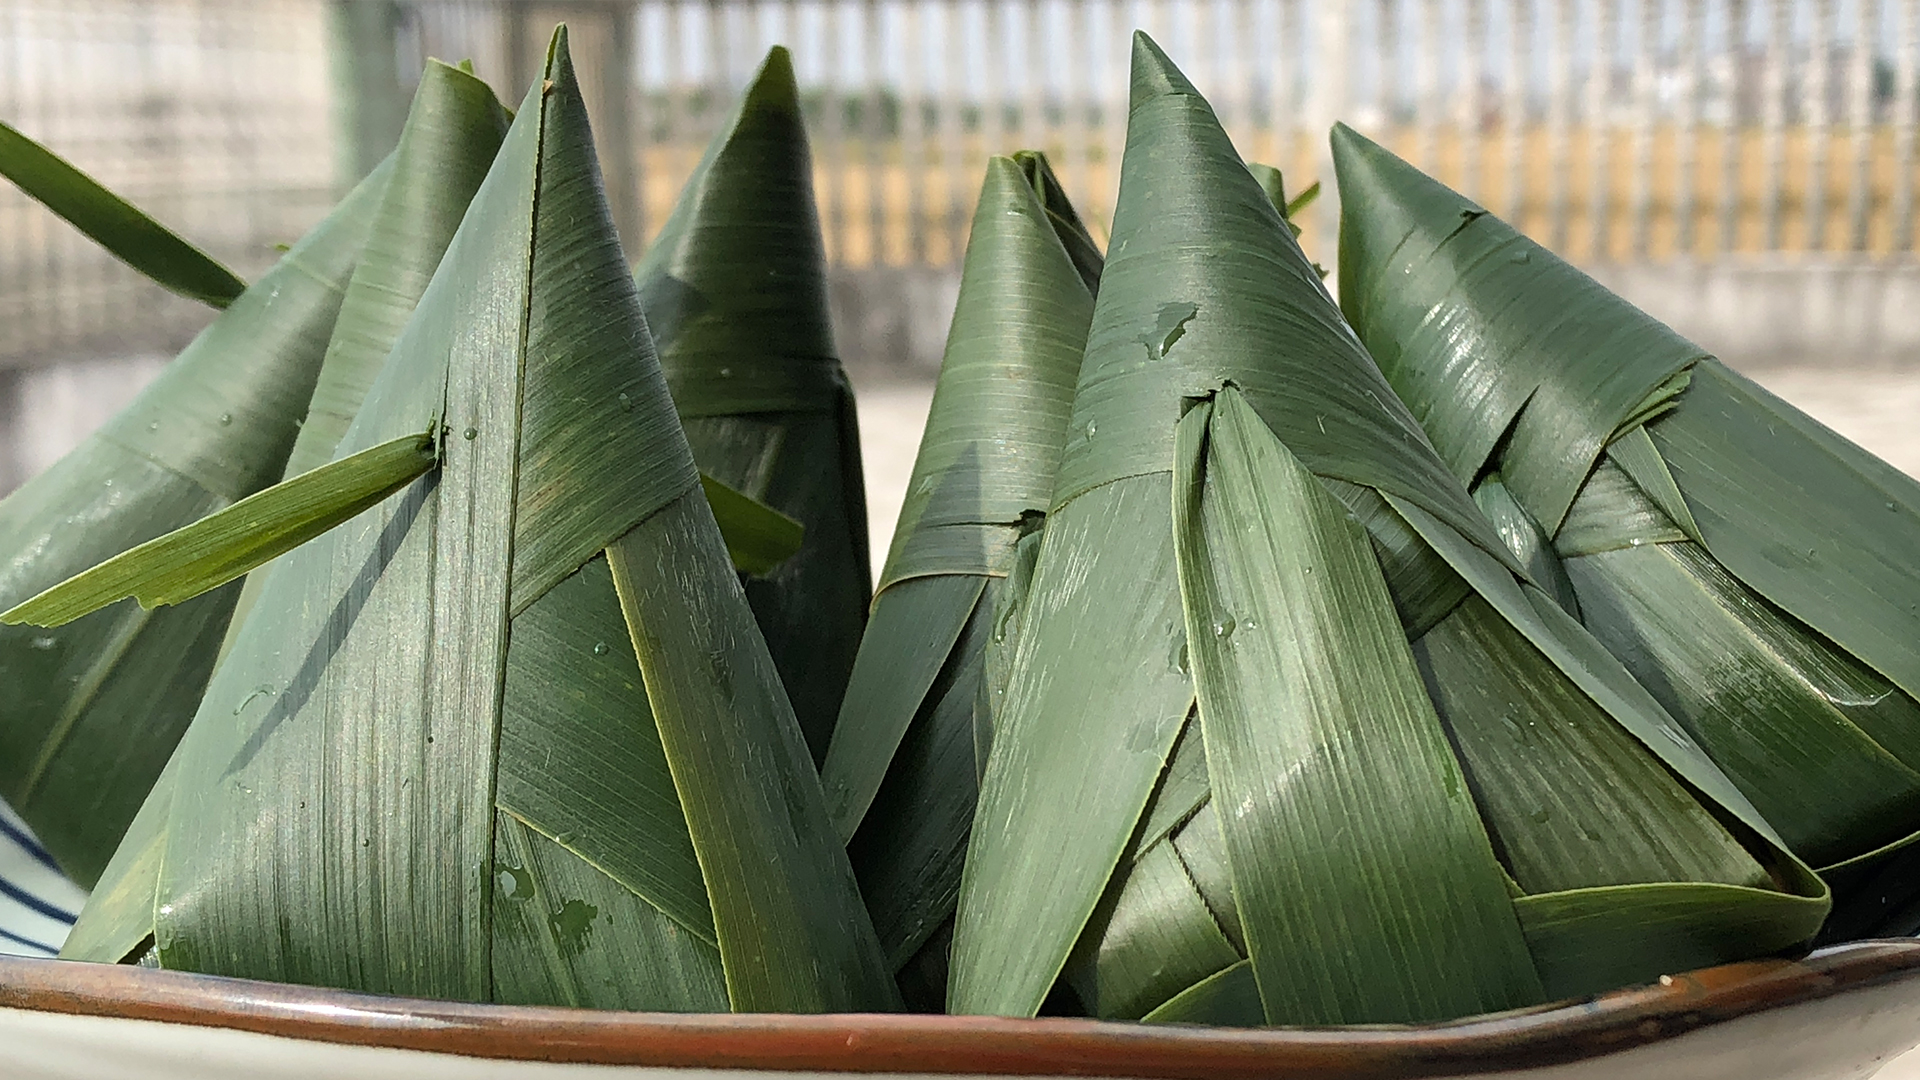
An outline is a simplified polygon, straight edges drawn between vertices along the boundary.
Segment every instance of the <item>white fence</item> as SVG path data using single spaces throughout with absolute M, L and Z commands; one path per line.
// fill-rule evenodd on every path
M 1761 252 L 1909 253 L 1914 243 L 1916 63 L 1920 58 L 1920 4 L 1913 0 L 656 0 L 598 5 L 421 0 L 407 5 L 402 51 L 474 57 L 521 82 L 547 26 L 563 15 L 628 76 L 616 118 L 636 152 L 631 182 L 638 228 L 657 224 L 713 126 L 768 44 L 789 42 L 809 95 L 820 159 L 820 193 L 834 257 L 850 265 L 952 261 L 956 257 L 982 155 L 1031 145 L 1053 152 L 1071 192 L 1096 221 L 1109 214 L 1125 112 L 1127 35 L 1136 26 L 1152 31 L 1214 103 L 1243 151 L 1303 179 L 1325 174 L 1324 131 L 1335 118 L 1355 123 L 1579 260 L 1655 260 Z
M 552 24 L 569 21 L 622 231 L 635 252 L 661 221 L 709 136 L 769 44 L 792 45 L 810 117 L 829 254 L 838 267 L 951 267 L 958 261 L 984 156 L 1023 147 L 1045 148 L 1095 227 L 1110 214 L 1124 124 L 1128 32 L 1148 28 L 1210 97 L 1245 155 L 1282 166 L 1295 186 L 1327 177 L 1324 130 L 1339 117 L 1382 139 L 1571 257 L 1590 264 L 1807 260 L 1908 262 L 1914 247 L 1920 0 L 540 0 L 271 0 L 0 0 L 0 116 L 71 156 L 248 272 L 320 214 L 341 177 L 335 161 L 362 162 L 391 135 L 424 55 L 471 59 L 509 101 L 531 80 Z M 161 348 L 202 316 L 140 284 L 14 192 L 0 189 L 0 368 L 102 347 Z M 1304 243 L 1330 262 L 1331 198 L 1314 211 Z

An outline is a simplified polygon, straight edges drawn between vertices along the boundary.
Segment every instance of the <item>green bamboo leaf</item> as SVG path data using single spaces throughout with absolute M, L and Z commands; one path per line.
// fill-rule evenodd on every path
M 502 811 L 497 818 L 495 863 L 499 881 L 494 893 L 494 969 L 499 1003 L 644 1010 L 677 1007 L 724 1012 L 728 1001 L 719 951 L 564 846 Z M 629 928 L 604 948 L 588 948 L 597 925 Z M 594 993 L 582 992 L 587 987 L 610 989 Z
M 988 697 L 986 650 L 996 634 L 1005 634 L 1000 598 L 1022 536 L 1031 533 L 1047 503 L 1062 446 L 1101 257 L 1043 155 L 1026 152 L 990 161 L 973 228 L 945 358 L 892 548 L 822 771 L 830 805 L 890 962 L 901 970 L 924 948 L 946 949 L 941 929 L 953 914 L 975 803 Z M 934 1007 L 945 992 L 944 959 L 925 962 L 928 1004 Z
M 1320 180 L 1315 180 L 1291 200 L 1285 200 L 1282 205 L 1283 216 L 1291 220 L 1315 201 L 1321 193 L 1321 184 Z
M 1342 299 L 1364 339 L 1462 478 L 1497 472 L 1515 515 L 1549 538 L 1582 619 L 1724 769 L 1793 848 L 1840 885 L 1920 834 L 1920 748 L 1912 734 L 1920 714 L 1915 584 L 1920 578 L 1920 486 L 1742 378 L 1508 226 L 1363 138 L 1341 127 L 1333 138 L 1343 198 Z M 1883 891 L 1860 902 L 1892 910 L 1904 902 Z
M 1010 155 L 1044 209 L 1055 234 L 1067 251 L 1089 294 L 1096 293 L 1105 258 L 1054 172 L 1046 155 L 1042 151 L 1022 150 Z M 990 158 L 989 172 L 995 168 Z
M 433 467 L 439 459 L 433 434 L 401 437 L 307 471 L 186 526 L 131 549 L 73 577 L 0 614 L 0 623 L 57 627 L 131 596 L 147 609 L 186 602 L 242 576 L 382 502 Z M 797 522 L 702 475 L 702 487 L 714 506 L 736 568 L 748 572 L 773 566 L 797 550 L 801 530 Z
M 138 959 L 151 951 L 154 923 L 154 900 L 165 855 L 168 823 L 171 813 L 179 756 L 177 749 L 153 785 L 100 876 L 60 952 L 60 958 L 109 964 Z
M 1550 534 L 1555 531 L 1597 454 L 1655 389 L 1705 354 L 1463 197 L 1432 181 L 1342 124 L 1332 139 L 1343 210 L 1340 254 L 1342 307 L 1396 390 L 1406 400 L 1457 477 L 1468 483 L 1484 469 L 1501 438 L 1509 440 L 1501 471 L 1508 488 Z M 1460 343 L 1451 350 L 1460 367 L 1438 368 L 1429 356 L 1445 339 Z M 1566 365 L 1559 356 L 1605 355 L 1605 365 Z M 1415 294 L 1452 300 L 1435 314 L 1413 300 Z M 1464 300 L 1484 290 L 1487 305 Z
M 0 603 L 9 608 L 87 568 L 263 489 L 281 475 L 348 280 L 391 165 L 379 168 L 208 327 L 130 405 L 65 457 L 0 502 L 0 550 L 8 553 L 0 577 Z M 128 602 L 73 622 L 56 633 L 28 626 L 0 629 L 0 682 L 9 688 L 0 709 L 0 794 L 23 815 L 70 877 L 89 886 L 98 877 L 184 731 L 206 683 L 236 597 L 230 588 L 162 612 L 145 612 Z
M 1230 388 L 1182 419 L 1173 508 L 1181 587 L 1208 763 L 1215 794 L 1236 810 L 1220 819 L 1232 885 L 1267 1019 L 1277 1023 L 1421 1022 L 1517 1007 L 1540 1000 L 1542 992 L 1490 842 L 1416 665 L 1364 531 L 1256 416 L 1241 394 Z M 1505 790 L 1505 775 L 1482 779 L 1488 790 Z
M 1289 852 L 1283 866 L 1236 858 L 1213 801 L 1195 799 L 1196 773 L 1176 749 L 1193 690 L 1186 674 L 1196 652 L 1173 580 L 1174 423 L 1189 403 L 1233 386 L 1248 411 L 1360 528 L 1422 682 L 1461 781 L 1455 793 L 1499 861 L 1468 914 L 1522 932 L 1512 897 L 1592 895 L 1594 904 L 1630 912 L 1611 922 L 1581 923 L 1553 943 L 1563 954 L 1614 949 L 1608 972 L 1645 980 L 1667 970 L 1679 931 L 1642 941 L 1618 933 L 1674 879 L 1719 899 L 1684 908 L 1722 960 L 1759 955 L 1809 941 L 1829 905 L 1825 890 L 1619 662 L 1520 576 L 1520 565 L 1392 396 L 1208 107 L 1148 40 L 1136 38 L 1134 105 L 1111 258 L 1104 269 L 1055 506 L 1049 513 L 986 769 L 955 929 L 950 1003 L 956 1011 L 1031 1014 L 1071 955 L 1092 960 L 1093 1008 L 1154 1009 L 1167 988 L 1135 983 L 1153 972 L 1094 941 L 1137 918 L 1112 897 L 1135 865 L 1142 832 L 1165 832 L 1212 922 L 1237 950 L 1268 940 L 1315 899 L 1278 886 L 1243 891 L 1242 873 L 1277 875 L 1326 855 L 1324 838 L 1246 850 Z M 1351 971 L 1314 981 L 1310 962 L 1282 977 L 1264 1002 L 1270 1022 L 1424 1015 L 1482 1006 L 1437 1004 L 1435 995 L 1472 992 L 1474 965 L 1494 962 L 1485 950 L 1437 964 L 1428 953 L 1387 950 L 1407 963 L 1406 984 L 1368 966 L 1370 1002 L 1351 995 Z M 1500 743 L 1501 732 L 1554 724 L 1552 752 L 1580 763 L 1559 791 L 1541 782 L 1553 753 Z M 1359 618 L 1342 608 L 1319 623 L 1283 622 L 1296 641 L 1351 633 Z M 1298 524 L 1298 514 L 1252 511 L 1221 529 L 1236 538 Z M 1493 693 L 1473 693 L 1487 671 L 1504 664 L 1513 676 Z M 1390 813 L 1401 792 L 1354 793 Z M 1454 927 L 1437 924 L 1425 948 L 1444 951 Z M 1204 629 L 1229 642 L 1240 626 L 1220 617 Z M 1216 761 L 1201 703 L 1209 785 Z M 1232 800 L 1234 831 L 1247 826 L 1244 798 Z M 1287 690 L 1329 695 L 1337 680 Z M 1153 445 L 1167 447 L 1155 471 L 1144 471 Z M 1488 982 L 1523 1000 L 1512 979 Z M 1397 684 L 1357 678 L 1374 693 Z M 1272 663 L 1244 676 L 1272 678 Z M 1247 701 L 1283 700 L 1248 690 Z
M 1089 930 L 1066 968 L 1065 977 L 1089 1012 L 1104 1017 L 1135 1020 L 1211 976 L 1243 961 L 1241 951 L 1221 930 L 1170 839 L 1152 844 L 1119 875 L 1114 889 L 1089 921 Z
M 812 167 L 789 54 L 777 46 L 769 54 L 733 115 L 721 126 L 663 228 L 634 270 L 652 334 L 697 462 L 705 473 L 803 523 L 802 549 L 769 574 L 749 577 L 747 592 L 817 763 L 825 754 L 855 656 L 872 591 L 862 472 L 852 393 L 838 360 L 829 321 L 824 250 L 812 189 Z
M 848 1012 L 898 1008 L 897 992 L 837 835 L 831 826 L 809 752 L 788 705 L 705 505 L 697 497 L 681 499 L 632 531 L 607 552 L 640 661 L 711 900 L 729 999 L 735 1011 Z M 673 594 L 687 581 L 699 581 L 701 594 L 717 601 L 706 618 L 690 618 L 687 599 Z
M 1627 889 L 1578 890 L 1518 898 L 1513 902 L 1541 978 L 1551 999 L 1586 998 L 1618 987 L 1650 981 L 1646 957 L 1661 956 L 1665 970 L 1686 971 L 1723 963 L 1732 956 L 1778 951 L 1800 948 L 1820 917 L 1800 894 L 1819 885 L 1803 867 L 1786 871 L 1791 891 L 1682 883 L 1641 884 Z
M 108 252 L 168 290 L 219 309 L 227 308 L 246 288 L 246 283 L 210 256 L 107 189 L 61 157 L 4 123 L 0 123 L 0 174 L 105 248 Z
M 428 59 L 394 153 L 394 178 L 383 194 L 364 253 L 349 282 L 306 417 L 287 465 L 288 478 L 328 462 L 430 281 L 497 152 L 511 119 L 490 88 L 469 71 Z
M 1042 191 L 1072 214 L 1041 156 L 993 159 L 988 166 L 942 368 L 888 562 L 873 604 L 874 631 L 865 637 L 822 775 L 843 834 L 851 837 L 886 773 L 887 764 L 981 597 L 981 578 L 1005 576 L 1025 521 L 1045 509 L 1063 445 L 1074 382 L 1094 301 L 1056 223 L 1063 218 L 1040 201 Z
M 1001 579 L 962 574 L 914 581 L 972 582 L 982 590 L 960 635 L 945 652 L 946 660 L 894 753 L 865 820 L 848 843 L 848 853 L 888 960 L 899 970 L 953 914 L 977 795 L 975 712 L 985 675 L 985 654 Z M 945 988 L 931 1003 L 937 1010 Z
M 1256 1027 L 1264 1024 L 1264 1015 L 1251 963 L 1244 960 L 1188 988 L 1142 1018 L 1147 1023 L 1205 1024 L 1232 1027 Z
M 430 60 L 425 65 L 393 158 L 393 180 L 383 189 L 365 250 L 353 270 L 300 430 L 286 463 L 284 478 L 290 479 L 328 462 L 428 283 L 497 152 L 509 118 L 490 88 L 467 71 Z M 263 575 L 255 574 L 243 585 L 221 654 L 226 656 L 261 587 Z
M 393 440 L 331 463 L 243 499 L 188 526 L 134 547 L 0 614 L 0 623 L 57 627 L 131 596 L 147 609 L 183 603 L 227 583 L 379 503 L 430 469 L 437 461 L 433 436 L 416 435 Z
M 1255 177 L 1269 201 L 1286 221 L 1290 230 L 1297 239 L 1304 230 L 1292 218 L 1316 199 L 1320 192 L 1321 185 L 1317 180 L 1292 200 L 1287 198 L 1283 175 L 1279 169 L 1265 164 L 1249 163 L 1248 167 Z
M 745 574 L 762 575 L 770 573 L 799 550 L 804 541 L 804 526 L 797 520 L 739 492 L 713 477 L 701 474 L 701 485 L 727 545 L 729 556 L 735 568 Z
M 1047 524 L 1027 617 L 1012 656 L 1005 711 L 998 715 L 976 823 L 989 848 L 970 852 L 956 932 L 951 1006 L 955 1011 L 1028 1014 L 1038 1007 L 1112 876 L 1192 704 L 1174 561 L 1170 515 L 1173 427 L 1180 400 L 1234 381 L 1272 425 L 1299 436 L 1289 444 L 1310 468 L 1418 497 L 1505 554 L 1493 532 L 1449 477 L 1337 313 L 1312 269 L 1199 95 L 1143 35 L 1137 38 L 1124 185 Z M 1042 894 L 1018 884 L 1043 874 L 1056 885 Z M 1226 301 L 1225 281 L 1244 294 Z
M 1039 554 L 1042 532 L 1037 529 L 1022 536 L 1015 544 L 1011 567 L 993 602 L 991 632 L 983 660 L 984 667 L 979 699 L 975 703 L 974 740 L 976 784 L 984 774 L 992 743 L 995 717 L 1004 710 L 1006 690 L 1012 673 L 1009 657 L 1017 647 Z
M 165 967 L 458 999 L 645 1009 L 887 1008 L 895 995 L 800 738 L 705 500 L 612 227 L 563 30 L 452 243 L 337 453 L 346 457 L 446 418 L 441 465 L 372 509 L 283 556 L 267 574 L 259 602 L 214 679 L 182 749 L 163 826 L 165 854 L 152 900 L 153 961 Z M 141 858 L 129 853 L 121 879 L 136 884 Z
M 1528 577 L 1546 591 L 1566 610 L 1577 617 L 1580 612 L 1578 601 L 1561 560 L 1554 549 L 1552 541 L 1511 495 L 1498 473 L 1490 473 L 1473 488 L 1475 502 L 1488 517 L 1509 549 L 1521 560 Z

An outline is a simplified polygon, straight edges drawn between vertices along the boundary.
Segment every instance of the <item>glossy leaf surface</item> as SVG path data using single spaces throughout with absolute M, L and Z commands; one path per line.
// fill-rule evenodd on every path
M 191 343 L 133 402 L 59 461 L 0 502 L 0 602 L 11 607 L 85 569 L 263 489 L 282 473 L 349 277 L 363 246 L 390 165 L 378 169 Z M 23 626 L 0 629 L 0 679 L 9 689 L 0 705 L 0 793 L 25 818 L 69 875 L 89 886 L 101 872 L 190 719 L 211 672 L 238 586 L 165 611 L 146 612 L 124 602 L 53 631 Z
M 817 762 L 825 755 L 872 595 L 864 490 L 852 393 L 837 358 L 828 315 L 824 250 L 812 187 L 812 166 L 790 59 L 784 48 L 772 49 L 733 115 L 722 125 L 662 228 L 635 270 L 650 328 L 698 465 L 713 478 L 796 519 L 806 529 L 799 553 L 769 573 L 748 578 L 747 593 Z

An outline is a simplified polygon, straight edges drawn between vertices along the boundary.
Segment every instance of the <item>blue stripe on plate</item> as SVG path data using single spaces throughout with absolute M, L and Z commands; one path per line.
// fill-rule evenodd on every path
M 35 895 L 4 877 L 0 877 L 0 895 L 10 898 L 41 915 L 64 922 L 70 925 L 77 920 L 77 913 L 68 911 Z
M 35 860 L 52 870 L 60 873 L 60 869 L 46 849 L 35 838 L 12 822 L 8 814 L 0 814 L 0 834 L 17 845 Z
M 12 943 L 39 951 L 49 956 L 58 956 L 58 949 L 11 932 L 0 927 L 0 939 Z

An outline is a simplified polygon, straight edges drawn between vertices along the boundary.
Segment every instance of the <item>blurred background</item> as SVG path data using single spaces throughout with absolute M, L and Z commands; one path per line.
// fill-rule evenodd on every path
M 0 0 L 0 117 L 48 144 L 250 277 L 393 145 L 424 58 L 467 59 L 513 104 L 533 78 L 554 22 L 568 21 L 623 242 L 637 258 L 769 44 L 792 46 L 810 120 L 840 348 L 861 390 L 877 554 L 885 552 L 943 344 L 975 191 L 987 153 L 1044 148 L 1097 235 L 1110 215 L 1125 124 L 1127 33 L 1149 29 L 1210 98 L 1245 156 L 1281 166 L 1293 191 L 1330 176 L 1324 132 L 1342 118 L 1437 174 L 1825 421 L 1911 472 L 1920 465 L 1920 268 L 1914 260 L 1920 0 L 248 0 Z M 207 308 L 161 293 L 18 192 L 0 185 L 0 491 L 47 465 L 124 402 L 211 317 Z M 1305 218 L 1308 253 L 1334 266 L 1332 183 Z

